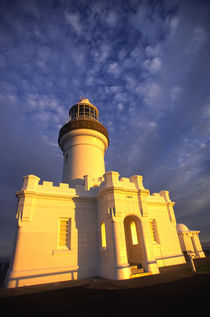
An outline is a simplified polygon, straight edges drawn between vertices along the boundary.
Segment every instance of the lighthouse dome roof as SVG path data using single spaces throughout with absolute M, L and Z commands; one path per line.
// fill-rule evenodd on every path
M 189 231 L 188 227 L 186 225 L 179 223 L 176 225 L 177 232 Z
M 80 99 L 78 103 L 79 104 L 84 104 L 91 105 L 92 107 L 92 105 L 88 99 L 84 97 L 80 97 Z

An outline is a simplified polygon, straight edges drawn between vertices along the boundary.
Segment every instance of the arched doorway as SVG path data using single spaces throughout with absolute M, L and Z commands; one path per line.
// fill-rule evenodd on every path
M 141 267 L 143 262 L 143 256 L 142 247 L 140 222 L 137 216 L 127 216 L 124 220 L 124 227 L 126 243 L 127 251 L 128 261 L 130 265 L 138 265 L 138 267 Z

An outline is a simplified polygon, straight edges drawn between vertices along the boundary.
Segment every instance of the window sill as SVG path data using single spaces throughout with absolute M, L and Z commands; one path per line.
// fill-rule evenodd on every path
M 71 252 L 71 249 L 66 248 L 64 249 L 57 249 L 52 251 L 52 255 L 63 255 L 67 254 Z
M 104 253 L 107 252 L 108 252 L 108 248 L 106 247 L 107 248 L 100 247 L 100 251 Z
M 153 241 L 153 245 L 156 246 L 160 246 L 160 243 L 156 241 Z

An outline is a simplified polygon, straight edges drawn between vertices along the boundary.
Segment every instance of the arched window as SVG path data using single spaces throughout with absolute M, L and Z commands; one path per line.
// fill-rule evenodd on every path
M 106 248 L 107 247 L 106 240 L 106 231 L 105 224 L 104 221 L 101 225 L 101 244 L 102 248 Z
M 131 233 L 132 244 L 135 245 L 139 244 L 138 243 L 138 239 L 137 234 L 136 225 L 134 221 L 132 221 L 130 225 Z

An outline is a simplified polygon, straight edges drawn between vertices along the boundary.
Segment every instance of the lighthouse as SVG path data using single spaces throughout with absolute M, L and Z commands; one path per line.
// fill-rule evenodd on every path
M 194 258 L 200 258 L 205 257 L 199 238 L 199 231 L 189 230 L 184 224 L 177 224 L 173 208 L 174 204 L 167 190 L 162 190 L 158 193 L 150 194 L 150 190 L 144 187 L 142 175 L 133 175 L 129 178 L 123 177 L 116 171 L 105 171 L 104 156 L 109 144 L 109 138 L 107 130 L 99 121 L 99 111 L 88 99 L 82 98 L 69 109 L 69 120 L 59 131 L 58 143 L 63 153 L 63 177 L 62 182 L 58 184 L 48 181 L 42 180 L 36 175 L 28 175 L 24 176 L 22 188 L 15 193 L 18 199 L 17 218 L 17 228 L 12 259 L 5 282 L 5 287 L 18 287 L 22 286 L 66 281 L 97 276 L 115 280 L 128 279 L 160 273 L 160 267 L 185 263 L 185 258 L 189 253 Z
M 80 101 L 71 107 L 69 113 L 69 120 L 60 130 L 58 142 L 63 154 L 64 159 L 63 164 L 63 183 L 72 183 L 72 181 L 83 179 L 85 175 L 89 175 L 92 178 L 97 178 L 103 176 L 105 169 L 104 156 L 109 144 L 109 139 L 107 130 L 99 121 L 99 110 L 85 98 L 80 98 Z

